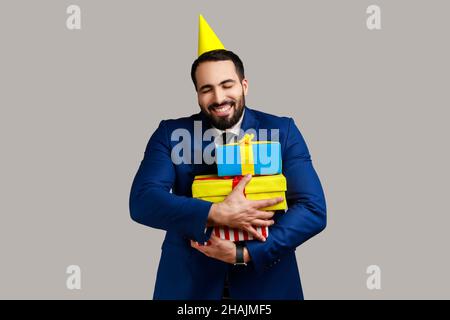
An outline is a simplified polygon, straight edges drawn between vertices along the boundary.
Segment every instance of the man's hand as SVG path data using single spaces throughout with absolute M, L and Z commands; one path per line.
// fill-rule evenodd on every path
M 228 226 L 232 228 L 237 228 L 248 232 L 253 235 L 255 239 L 265 241 L 265 237 L 258 233 L 254 227 L 261 226 L 269 226 L 275 223 L 273 220 L 268 220 L 273 217 L 274 213 L 273 211 L 263 211 L 259 209 L 277 204 L 283 201 L 283 197 L 263 200 L 247 200 L 243 192 L 246 186 L 250 181 L 252 177 L 251 175 L 246 175 L 241 180 L 237 186 L 232 191 L 222 202 L 214 203 L 211 207 L 208 218 L 208 225 L 219 225 Z
M 191 240 L 191 246 L 204 254 L 209 257 L 217 259 L 227 263 L 234 264 L 236 260 L 236 245 L 233 241 L 221 239 L 216 236 L 212 234 L 208 242 L 209 246 L 201 245 L 196 242 Z M 249 254 L 247 248 L 244 247 L 244 262 L 248 263 L 251 259 Z

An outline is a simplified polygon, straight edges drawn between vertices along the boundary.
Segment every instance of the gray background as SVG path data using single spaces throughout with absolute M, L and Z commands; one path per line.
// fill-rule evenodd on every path
M 127 299 L 148 299 L 152 297 L 163 232 L 135 224 L 129 217 L 128 200 L 131 183 L 142 157 L 148 139 L 161 119 L 175 118 L 198 112 L 197 100 L 189 74 L 191 64 L 196 57 L 198 13 L 202 13 L 228 49 L 236 52 L 243 58 L 250 87 L 247 105 L 267 112 L 293 117 L 304 135 L 326 194 L 328 209 L 328 225 L 325 231 L 298 248 L 297 253 L 306 299 L 450 298 L 449 215 L 447 203 L 449 174 L 449 32 L 450 1 L 207 1 L 35 1 L 1 0 L 0 5 L 0 127 L 1 133 L 0 200 L 0 298 Z M 66 288 L 66 267 L 73 263 L 82 268 L 82 291 L 71 291 Z M 77 3 L 82 9 L 82 31 L 66 30 L 66 7 Z M 369 31 L 366 27 L 366 9 L 371 3 L 381 6 L 382 31 Z M 382 290 L 371 291 L 366 288 L 366 267 L 372 264 L 380 265 Z

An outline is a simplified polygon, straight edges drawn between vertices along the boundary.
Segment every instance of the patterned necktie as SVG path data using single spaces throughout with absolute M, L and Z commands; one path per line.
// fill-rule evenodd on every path
M 237 135 L 231 132 L 223 132 L 221 135 L 221 137 L 220 141 L 223 145 L 231 143 L 235 143 L 236 141 Z

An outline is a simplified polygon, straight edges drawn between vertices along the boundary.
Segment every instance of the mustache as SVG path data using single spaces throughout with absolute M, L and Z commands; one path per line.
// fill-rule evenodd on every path
M 214 103 L 208 106 L 208 110 L 210 110 L 227 105 L 229 105 L 233 107 L 235 105 L 235 101 L 231 100 L 226 100 L 228 101 L 225 101 L 219 104 L 218 103 Z

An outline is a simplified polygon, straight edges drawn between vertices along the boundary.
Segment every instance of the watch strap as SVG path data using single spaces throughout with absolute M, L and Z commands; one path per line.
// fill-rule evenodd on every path
M 236 243 L 236 256 L 235 265 L 246 265 L 246 263 L 244 261 L 244 249 L 245 245 L 244 242 L 239 242 L 241 241 L 237 242 Z

